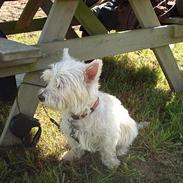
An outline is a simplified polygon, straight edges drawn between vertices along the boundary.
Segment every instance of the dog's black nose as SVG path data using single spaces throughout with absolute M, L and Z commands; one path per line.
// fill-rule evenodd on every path
M 45 97 L 41 94 L 39 94 L 38 97 L 41 102 L 44 102 L 45 101 Z

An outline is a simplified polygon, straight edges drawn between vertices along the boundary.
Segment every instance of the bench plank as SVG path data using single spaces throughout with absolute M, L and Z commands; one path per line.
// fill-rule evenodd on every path
M 183 25 L 183 17 L 170 17 L 166 19 L 164 19 L 163 18 L 162 23 L 169 24 L 176 24 Z
M 168 26 L 163 26 L 152 28 L 135 30 L 131 31 L 126 31 L 108 34 L 91 36 L 82 38 L 62 41 L 56 41 L 51 43 L 37 44 L 44 56 L 45 57 L 38 58 L 37 62 L 32 64 L 24 65 L 12 68 L 0 69 L 0 77 L 6 76 L 10 74 L 34 71 L 44 69 L 49 65 L 59 61 L 62 56 L 62 52 L 63 48 L 68 47 L 71 55 L 81 60 L 88 60 L 118 54 L 149 48 L 161 47 L 168 44 L 171 44 L 183 41 L 183 32 L 179 31 L 179 38 L 176 38 L 173 33 L 175 29 L 178 30 L 182 30 L 183 26 L 173 25 L 166 25 Z
M 0 62 L 7 62 L 16 60 L 21 59 L 37 58 L 41 56 L 41 53 L 39 49 L 35 47 L 27 45 L 13 41 L 2 38 L 0 38 Z M 26 61 L 25 62 L 26 64 Z

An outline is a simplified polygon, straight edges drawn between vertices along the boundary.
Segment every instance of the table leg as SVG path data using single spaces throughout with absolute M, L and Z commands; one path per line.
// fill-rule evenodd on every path
M 170 48 L 168 44 L 167 46 L 165 46 L 154 48 L 152 50 L 154 53 L 166 77 L 171 88 L 172 89 L 175 91 L 183 91 L 183 79 L 180 71 L 177 65 L 176 61 Z M 147 28 L 156 26 L 160 26 L 160 23 L 155 13 L 151 4 L 150 0 L 129 0 L 131 6 L 141 26 L 142 27 Z

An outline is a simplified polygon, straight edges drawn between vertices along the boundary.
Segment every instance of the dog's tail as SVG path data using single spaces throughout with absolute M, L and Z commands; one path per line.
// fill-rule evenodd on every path
M 145 122 L 141 122 L 137 123 L 137 127 L 139 129 L 137 130 L 142 129 L 146 127 L 151 123 L 149 122 L 143 121 Z

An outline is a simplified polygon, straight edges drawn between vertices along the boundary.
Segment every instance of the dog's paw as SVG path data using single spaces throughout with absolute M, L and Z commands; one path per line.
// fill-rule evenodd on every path
M 79 158 L 77 157 L 76 153 L 73 151 L 72 150 L 64 152 L 63 156 L 61 158 L 62 161 L 72 161 Z
M 65 152 L 61 158 L 61 160 L 66 161 L 72 161 L 78 159 L 79 159 L 84 155 L 85 151 L 79 148 L 74 148 L 70 150 Z
M 117 156 L 122 156 L 126 154 L 128 150 L 128 148 L 118 148 L 116 154 L 117 152 Z
M 114 160 L 116 161 L 113 161 L 109 163 L 108 163 L 107 167 L 110 169 L 114 169 L 118 168 L 119 164 L 120 166 L 120 161 L 118 160 Z
M 120 166 L 120 161 L 118 159 L 114 159 L 111 161 L 107 160 L 103 160 L 104 165 L 108 167 L 106 168 L 112 169 L 110 170 L 118 168 L 119 164 Z

